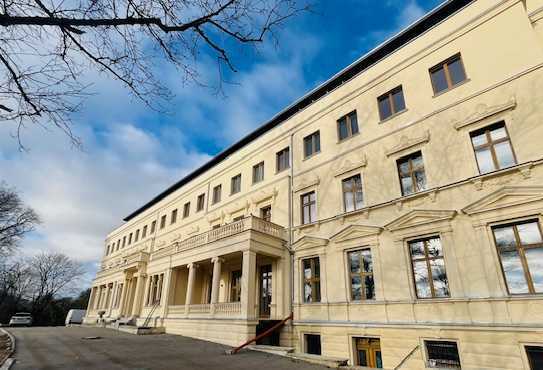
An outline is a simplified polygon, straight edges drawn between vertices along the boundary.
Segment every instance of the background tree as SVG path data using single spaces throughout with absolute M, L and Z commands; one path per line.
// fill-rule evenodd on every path
M 35 226 L 40 222 L 38 215 L 29 207 L 25 206 L 18 194 L 14 189 L 8 188 L 6 184 L 0 182 L 0 257 L 5 259 L 8 254 L 12 253 L 19 244 L 24 235 L 34 230 Z
M 21 129 L 25 124 L 52 125 L 62 130 L 77 144 L 78 140 L 71 132 L 70 116 L 80 107 L 81 99 L 89 92 L 82 78 L 83 71 L 91 68 L 119 81 L 137 98 L 154 109 L 163 109 L 163 103 L 171 97 L 171 92 L 156 76 L 165 69 L 156 67 L 164 60 L 176 67 L 184 81 L 198 81 L 197 62 L 203 50 L 209 51 L 217 57 L 220 77 L 225 65 L 229 71 L 236 71 L 233 57 L 240 45 L 254 45 L 261 42 L 287 19 L 307 8 L 300 0 L 87 0 L 75 1 L 53 0 L 12 0 L 0 2 L 0 100 L 0 120 L 18 122 L 17 136 L 21 145 Z

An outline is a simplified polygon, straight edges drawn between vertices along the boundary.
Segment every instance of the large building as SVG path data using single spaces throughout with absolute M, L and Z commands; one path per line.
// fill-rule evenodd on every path
M 125 218 L 125 223 L 107 235 L 101 269 L 94 280 L 86 323 L 126 317 L 174 333 L 232 345 L 242 343 L 271 322 L 294 316 L 280 331 L 280 344 L 295 347 L 296 351 L 348 359 L 350 364 L 393 369 L 457 368 L 543 370 L 543 0 L 449 0 L 288 107 L 273 118 Z

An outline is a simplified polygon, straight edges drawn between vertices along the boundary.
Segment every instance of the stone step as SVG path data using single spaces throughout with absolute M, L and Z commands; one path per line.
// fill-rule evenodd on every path
M 147 335 L 164 334 L 165 332 L 165 327 L 140 327 L 129 325 L 120 325 L 117 330 L 128 333 L 138 335 Z
M 246 347 L 251 350 L 263 352 L 282 356 L 286 356 L 288 354 L 293 352 L 295 348 L 289 347 L 272 346 L 268 345 L 251 345 Z
M 327 357 L 319 355 L 308 354 L 304 353 L 290 353 L 286 356 L 295 360 L 303 361 L 314 364 L 325 366 L 331 368 L 338 368 L 341 366 L 346 366 L 348 363 L 348 359 L 332 357 Z

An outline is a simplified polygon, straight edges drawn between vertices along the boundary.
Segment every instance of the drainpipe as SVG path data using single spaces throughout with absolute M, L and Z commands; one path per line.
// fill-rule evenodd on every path
M 290 167 L 288 190 L 289 190 L 288 205 L 288 247 L 290 258 L 291 277 L 289 282 L 290 288 L 290 300 L 289 309 L 290 313 L 293 313 L 294 295 L 294 251 L 292 250 L 293 236 L 293 190 L 293 182 L 294 168 L 293 170 L 294 160 L 293 162 L 294 156 L 293 133 L 291 133 L 289 139 L 289 157 Z

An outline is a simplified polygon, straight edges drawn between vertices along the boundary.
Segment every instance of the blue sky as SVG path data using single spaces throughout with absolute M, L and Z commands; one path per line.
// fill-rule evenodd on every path
M 85 264 L 89 271 L 88 281 L 95 274 L 106 234 L 122 222 L 122 218 L 168 186 L 224 148 L 266 121 L 283 108 L 440 3 L 440 0 L 313 0 L 313 11 L 290 20 L 278 33 L 278 44 L 266 43 L 253 50 L 242 50 L 232 58 L 239 72 L 227 76 L 236 84 L 224 84 L 223 95 L 216 95 L 212 89 L 183 83 L 181 76 L 168 65 L 161 66 L 160 76 L 175 94 L 168 114 L 152 111 L 131 97 L 119 83 L 91 70 L 85 78 L 93 83 L 91 89 L 95 94 L 86 101 L 84 108 L 74 119 L 74 131 L 83 140 L 84 150 L 75 150 L 61 133 L 30 127 L 23 132 L 23 139 L 30 152 L 18 152 L 17 143 L 11 136 L 15 126 L 0 126 L 0 178 L 20 191 L 24 200 L 38 212 L 44 221 L 37 231 L 23 243 L 23 252 L 30 254 L 45 250 L 59 251 L 73 256 Z M 215 60 L 204 52 L 198 62 L 198 69 L 202 80 L 211 85 L 217 82 L 217 68 Z

